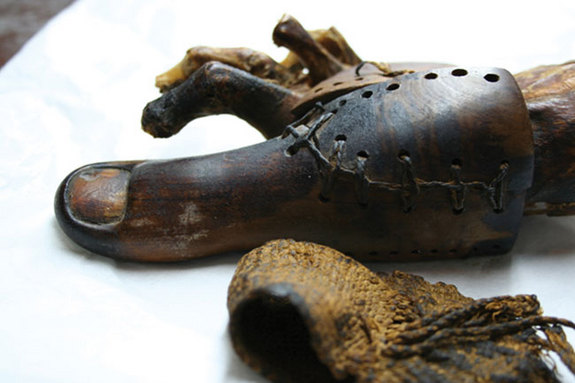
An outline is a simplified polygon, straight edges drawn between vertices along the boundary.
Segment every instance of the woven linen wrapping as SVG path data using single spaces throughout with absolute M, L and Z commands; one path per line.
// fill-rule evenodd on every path
M 532 295 L 507 296 L 476 300 L 461 295 L 453 285 L 426 282 L 423 278 L 401 272 L 375 274 L 358 262 L 330 248 L 310 243 L 280 240 L 270 242 L 252 251 L 241 259 L 229 288 L 228 303 L 231 339 L 236 352 L 251 367 L 273 381 L 282 382 L 550 382 L 559 381 L 553 367 L 545 358 L 550 350 L 556 352 L 571 371 L 575 371 L 575 355 L 564 334 L 562 326 L 574 327 L 573 323 L 566 320 L 542 316 L 538 299 Z

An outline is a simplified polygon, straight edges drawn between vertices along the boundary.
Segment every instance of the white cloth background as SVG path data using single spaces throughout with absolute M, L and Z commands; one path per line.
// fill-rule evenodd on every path
M 500 66 L 515 72 L 541 64 L 561 63 L 575 58 L 575 4 L 572 0 L 531 2 L 391 1 L 335 3 L 293 0 L 288 2 L 153 0 L 79 0 L 42 29 L 0 72 L 0 382 L 261 382 L 265 381 L 243 365 L 232 351 L 227 334 L 226 290 L 240 254 L 203 259 L 180 265 L 145 265 L 116 262 L 84 251 L 68 240 L 59 230 L 53 214 L 53 196 L 60 181 L 75 168 L 88 163 L 110 160 L 181 157 L 230 149 L 262 140 L 257 132 L 233 117 L 223 116 L 197 120 L 178 135 L 168 140 L 156 140 L 139 130 L 139 119 L 144 104 L 158 96 L 153 78 L 180 60 L 191 45 L 245 46 L 264 51 L 279 59 L 287 52 L 272 45 L 271 31 L 283 13 L 293 14 L 308 30 L 336 25 L 363 59 L 389 61 L 436 61 L 469 65 Z M 476 297 L 524 293 L 538 294 L 547 314 L 575 320 L 575 218 L 525 217 L 518 242 L 510 255 L 462 260 L 404 264 L 378 264 L 373 267 L 383 270 L 399 269 L 457 285 L 464 294 Z M 561 368 L 565 382 L 575 380 Z M 575 332 L 567 330 L 571 341 L 575 344 Z

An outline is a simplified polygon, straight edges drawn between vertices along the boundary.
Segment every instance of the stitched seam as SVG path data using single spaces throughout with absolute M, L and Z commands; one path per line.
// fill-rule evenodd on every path
M 427 190 L 440 188 L 448 190 L 453 212 L 459 214 L 464 210 L 465 196 L 469 188 L 484 193 L 494 212 L 501 213 L 505 210 L 504 201 L 506 183 L 508 178 L 510 165 L 507 161 L 502 161 L 498 174 L 488 183 L 477 181 L 461 181 L 461 165 L 452 164 L 450 170 L 451 175 L 449 181 L 429 181 L 417 178 L 413 163 L 407 153 L 399 153 L 398 160 L 402 168 L 401 183 L 372 180 L 368 178 L 365 170 L 368 157 L 358 155 L 355 169 L 349 169 L 342 166 L 342 160 L 345 144 L 345 140 L 335 140 L 332 146 L 332 153 L 328 159 L 321 152 L 314 141 L 317 141 L 316 132 L 335 115 L 330 112 L 326 112 L 313 122 L 306 133 L 300 135 L 293 127 L 302 122 L 320 107 L 323 111 L 321 104 L 317 104 L 314 108 L 298 121 L 286 127 L 282 137 L 293 136 L 296 141 L 286 149 L 292 155 L 296 153 L 302 148 L 308 149 L 316 160 L 322 179 L 321 198 L 327 201 L 337 179 L 343 176 L 350 177 L 354 180 L 357 199 L 360 205 L 367 205 L 370 188 L 400 193 L 400 197 L 403 211 L 408 213 L 415 207 L 413 197 Z

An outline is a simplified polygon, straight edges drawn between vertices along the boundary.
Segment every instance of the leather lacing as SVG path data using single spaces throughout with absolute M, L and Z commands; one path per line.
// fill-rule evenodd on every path
M 432 189 L 444 189 L 448 191 L 453 214 L 461 214 L 464 210 L 465 196 L 469 190 L 476 190 L 484 195 L 495 213 L 502 213 L 505 207 L 504 202 L 505 188 L 510 166 L 506 160 L 502 161 L 497 173 L 490 182 L 462 180 L 462 162 L 458 159 L 454 159 L 450 167 L 451 178 L 447 181 L 435 180 L 425 180 L 417 177 L 415 167 L 408 151 L 400 150 L 397 156 L 397 162 L 401 168 L 401 178 L 399 182 L 392 182 L 370 179 L 366 171 L 367 164 L 370 158 L 367 151 L 361 151 L 357 153 L 354 168 L 344 168 L 342 160 L 346 145 L 347 137 L 343 134 L 337 135 L 331 147 L 331 153 L 326 157 L 318 147 L 316 134 L 320 128 L 327 124 L 337 111 L 326 111 L 321 103 L 317 103 L 309 112 L 293 123 L 287 126 L 282 135 L 283 139 L 292 136 L 296 140 L 287 148 L 286 153 L 291 156 L 295 154 L 302 148 L 308 149 L 317 162 L 322 179 L 322 186 L 320 196 L 320 200 L 327 202 L 337 180 L 349 178 L 354 183 L 358 203 L 363 206 L 367 206 L 370 189 L 382 190 L 399 193 L 403 212 L 408 213 L 414 209 L 414 197 Z M 318 112 L 322 113 L 307 126 L 307 120 Z M 308 129 L 305 133 L 301 133 L 295 128 L 303 125 Z

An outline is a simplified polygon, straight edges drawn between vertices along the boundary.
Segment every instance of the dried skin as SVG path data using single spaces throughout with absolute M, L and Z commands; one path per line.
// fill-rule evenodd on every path
M 535 150 L 535 170 L 533 186 L 529 192 L 527 213 L 546 213 L 550 215 L 566 215 L 575 213 L 575 199 L 573 191 L 575 187 L 575 134 L 575 61 L 559 65 L 540 66 L 515 75 L 516 79 L 524 94 L 532 124 Z
M 331 77 L 340 72 L 360 64 L 362 61 L 349 45 L 345 39 L 336 28 L 307 31 L 292 16 L 284 16 L 273 31 L 273 40 L 278 46 L 288 48 L 289 52 L 285 59 L 278 63 L 266 54 L 247 48 L 217 48 L 201 46 L 190 48 L 182 61 L 166 72 L 156 77 L 156 85 L 161 92 L 165 92 L 179 85 L 205 64 L 212 62 L 218 62 L 241 70 L 272 83 L 300 92 L 305 92 L 324 79 Z M 383 73 L 390 72 L 389 66 L 384 63 L 374 63 Z
M 276 62 L 269 56 L 260 52 L 247 48 L 215 48 L 214 47 L 194 47 L 188 50 L 184 59 L 173 68 L 166 72 L 156 77 L 156 86 L 163 92 L 164 92 L 177 86 L 205 64 L 212 61 L 216 61 L 240 69 L 257 77 L 281 84 L 286 86 L 297 80 L 298 74 L 290 72 L 290 68 Z
M 570 321 L 541 316 L 541 309 L 535 296 L 524 295 L 475 300 L 461 295 L 454 286 L 441 283 L 431 284 L 419 277 L 400 272 L 378 275 L 346 256 L 329 248 L 309 243 L 282 240 L 269 243 L 252 251 L 241 260 L 229 289 L 230 330 L 235 349 L 246 363 L 273 381 L 284 382 L 329 382 L 339 380 L 363 382 L 466 382 L 489 381 L 522 382 L 554 382 L 558 379 L 543 359 L 549 351 L 557 352 L 571 370 L 575 370 L 575 354 L 565 338 L 561 325 L 574 326 Z

